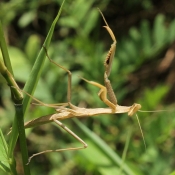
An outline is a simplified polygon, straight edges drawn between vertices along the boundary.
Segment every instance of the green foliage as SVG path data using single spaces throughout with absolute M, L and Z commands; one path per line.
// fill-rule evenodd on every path
M 165 85 L 157 85 L 159 86 L 155 86 L 157 87 L 153 89 L 147 89 L 146 87 L 144 93 L 142 93 L 142 98 L 140 98 L 139 103 L 143 105 L 145 109 L 145 110 L 154 109 L 158 106 L 163 99 L 167 93 L 169 91 L 170 87 Z
M 82 121 L 82 125 L 78 122 L 75 123 L 70 120 L 63 122 L 68 126 L 76 133 L 87 142 L 89 146 L 86 150 L 82 150 L 75 152 L 53 153 L 42 155 L 32 159 L 30 165 L 31 169 L 31 174 L 47 174 L 51 175 L 62 174 L 115 174 L 122 170 L 122 174 L 150 174 L 159 175 L 169 174 L 173 171 L 174 153 L 174 137 L 173 133 L 175 125 L 174 114 L 173 110 L 169 112 L 149 113 L 138 113 L 145 138 L 147 147 L 145 151 L 138 124 L 134 120 L 130 120 L 127 115 L 99 116 Z M 66 0 L 63 12 L 57 26 L 53 40 L 47 49 L 50 57 L 59 64 L 71 70 L 72 74 L 72 104 L 88 107 L 106 107 L 97 96 L 99 89 L 84 82 L 79 79 L 78 75 L 103 84 L 103 74 L 104 70 L 103 63 L 110 45 L 111 40 L 109 35 L 102 27 L 105 22 L 99 22 L 101 18 L 96 7 L 106 11 L 109 0 L 95 1 L 78 0 L 72 1 Z M 156 14 L 152 21 L 145 18 L 141 20 L 139 24 L 133 25 L 128 30 L 128 35 L 117 36 L 120 31 L 114 30 L 117 40 L 117 48 L 110 77 L 111 82 L 116 93 L 119 104 L 126 105 L 130 105 L 134 102 L 142 104 L 142 110 L 173 109 L 174 103 L 170 106 L 165 105 L 164 100 L 171 87 L 162 80 L 154 82 L 154 87 L 150 86 L 149 79 L 153 77 L 153 72 L 148 79 L 141 83 L 140 77 L 145 75 L 138 73 L 148 64 L 150 65 L 160 57 L 163 57 L 165 51 L 175 40 L 175 20 L 167 18 L 164 14 Z M 0 15 L 5 26 L 15 19 L 17 25 L 21 31 L 34 26 L 38 25 L 38 29 L 44 22 L 42 33 L 30 32 L 23 34 L 15 46 L 9 46 L 8 49 L 16 81 L 20 84 L 25 86 L 25 91 L 33 94 L 35 87 L 36 89 L 34 96 L 42 101 L 46 103 L 56 103 L 67 102 L 67 74 L 48 61 L 42 65 L 42 61 L 38 62 L 37 66 L 42 66 L 39 68 L 33 67 L 37 56 L 41 48 L 43 58 L 45 54 L 42 45 L 42 35 L 46 36 L 49 30 L 51 22 L 55 16 L 55 10 L 61 3 L 61 1 L 50 2 L 44 1 L 33 1 L 28 2 L 27 6 L 21 1 L 0 4 Z M 79 146 L 79 144 L 69 136 L 60 132 L 55 125 L 48 124 L 39 127 L 26 130 L 28 140 L 30 144 L 28 145 L 29 155 L 48 149 L 54 149 L 70 147 L 72 144 Z M 1 126 L 3 133 L 8 132 L 9 122 L 3 122 L 8 120 L 12 120 L 13 106 L 9 99 L 10 93 L 6 90 L 8 87 L 1 83 L 1 89 L 3 109 L 0 108 Z M 49 108 L 36 106 L 31 106 L 30 110 L 26 114 L 27 120 L 53 113 L 55 111 Z M 6 141 L 1 133 L 0 147 L 0 151 L 4 157 L 0 157 L 1 162 L 0 167 L 7 172 L 10 168 L 8 162 L 6 151 Z M 126 154 L 126 158 L 123 162 L 122 156 L 128 133 L 132 133 Z M 145 9 L 154 9 L 154 3 L 149 0 L 145 0 L 139 5 Z M 140 1 L 126 1 L 126 8 L 129 12 L 133 6 L 140 3 Z M 31 82 L 33 80 L 37 82 L 39 78 L 38 72 L 41 76 L 37 86 Z M 26 96 L 25 106 L 29 105 L 29 98 Z M 29 75 L 32 68 L 35 70 L 35 74 Z M 108 24 L 113 27 L 119 23 L 110 24 L 110 19 Z M 92 131 L 87 131 L 87 128 L 83 129 L 85 125 Z M 104 30 L 105 37 L 100 34 Z M 110 42 L 106 41 L 105 38 L 109 38 Z M 131 75 L 137 75 L 133 79 Z M 40 8 L 45 9 L 40 12 Z M 146 71 L 150 69 L 148 65 Z M 43 165 L 43 168 L 37 164 Z M 8 9 L 9 13 L 5 13 Z M 43 66 L 42 73 L 40 71 Z M 96 133 L 99 137 L 93 134 Z
M 5 139 L 1 130 L 0 131 L 0 153 L 1 151 L 0 160 L 0 168 L 4 171 L 9 173 L 10 171 L 10 167 L 8 163 L 9 159 L 8 161 L 8 154 L 7 156 L 8 151 L 8 147 Z
M 171 175 L 175 175 L 175 171 L 170 174 Z
M 165 26 L 165 18 L 162 14 L 158 14 L 155 19 L 154 22 L 153 29 L 151 30 L 149 21 L 145 20 L 144 19 L 141 23 L 140 28 L 136 29 L 138 28 L 132 27 L 129 31 L 129 36 L 128 38 L 124 38 L 118 45 L 117 52 L 116 54 L 122 65 L 126 65 L 124 66 L 120 66 L 127 71 L 127 67 L 127 66 L 134 69 L 137 66 L 144 63 L 147 59 L 152 59 L 163 50 L 163 48 L 170 44 L 174 41 L 175 35 L 173 31 L 175 30 L 175 20 L 172 20 L 170 24 L 167 26 Z M 129 69 L 128 69 L 129 72 L 131 70 Z M 123 70 L 118 70 L 121 71 Z
M 14 95 L 12 90 L 12 93 L 15 105 L 15 116 L 11 132 L 10 140 L 8 146 L 9 148 L 7 153 L 7 146 L 3 137 L 1 137 L 3 145 L 4 145 L 4 153 L 6 150 L 6 161 L 8 160 L 10 166 L 11 172 L 11 174 L 17 174 L 15 167 L 14 157 L 13 156 L 13 152 L 17 141 L 18 133 L 19 135 L 19 139 L 22 156 L 24 174 L 29 175 L 30 175 L 30 169 L 29 165 L 25 166 L 28 162 L 28 155 L 26 142 L 24 124 L 24 115 L 26 111 L 27 107 L 30 103 L 30 99 L 29 96 L 25 96 L 23 100 L 19 97 Z M 44 62 L 45 54 L 45 53 L 43 46 L 39 54 L 33 67 L 33 69 L 24 89 L 28 93 L 32 94 L 35 89 L 36 86 L 41 73 L 42 66 Z M 1 36 L 0 41 L 2 52 L 5 63 L 8 69 L 9 68 L 10 62 L 7 50 L 3 36 L 1 31 Z M 61 6 L 60 10 L 53 23 L 50 30 L 49 30 L 48 34 L 44 43 L 44 46 L 47 48 L 49 46 L 51 38 L 53 34 L 54 28 L 59 18 L 61 12 L 62 6 Z M 12 74 L 12 70 L 11 73 L 7 71 L 5 72 L 9 73 L 6 75 L 10 77 L 8 78 L 13 80 Z M 10 170 L 6 168 L 5 167 L 1 166 L 2 169 L 6 172 Z M 12 83 L 11 85 L 11 81 L 7 81 L 9 85 L 11 89 L 13 85 Z M 1 70 L 1 74 L 4 75 L 3 70 Z M 0 25 L 0 30 L 2 31 L 2 28 Z M 7 64 L 8 60 L 9 64 Z

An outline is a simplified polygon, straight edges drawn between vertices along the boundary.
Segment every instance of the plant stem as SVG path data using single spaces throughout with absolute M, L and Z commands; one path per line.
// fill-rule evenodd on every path
M 15 118 L 19 119 L 17 121 L 17 123 L 19 136 L 20 148 L 22 156 L 23 163 L 24 173 L 26 175 L 30 175 L 30 168 L 28 164 L 27 166 L 28 160 L 28 153 L 26 139 L 25 133 L 24 122 L 23 109 L 23 105 L 21 104 L 18 105 L 18 104 L 15 105 L 16 113 Z
M 26 175 L 30 175 L 30 172 L 29 165 L 26 165 L 28 161 L 28 154 L 26 140 L 25 133 L 24 122 L 23 117 L 24 119 L 23 110 L 23 104 L 22 106 L 23 95 L 20 91 L 18 86 L 14 79 L 13 75 L 11 74 L 13 73 L 9 57 L 7 46 L 4 37 L 1 22 L 0 23 L 0 45 L 5 65 L 4 65 L 2 61 L 0 61 L 0 72 L 6 80 L 11 89 L 12 98 L 14 102 L 16 114 L 14 120 L 12 134 L 10 139 L 8 157 L 10 166 L 12 174 L 17 174 L 16 169 L 16 165 L 15 160 L 13 155 L 14 147 L 15 147 L 18 136 L 18 132 L 19 133 L 19 137 L 20 145 L 22 156 L 23 165 L 24 173 Z M 15 139 L 13 138 L 14 134 L 16 136 Z
M 10 59 L 8 52 L 7 46 L 5 41 L 4 32 L 3 34 L 3 29 L 2 24 L 0 19 L 0 42 L 1 50 L 4 60 L 4 62 L 10 73 L 13 75 L 13 72 L 11 64 Z
M 17 102 L 22 101 L 23 97 L 23 95 L 19 89 L 18 85 L 17 84 L 12 75 L 5 66 L 1 60 L 0 63 L 0 72 L 2 75 L 6 80 L 8 84 L 11 88 L 11 90 L 14 95 L 14 99 L 15 103 L 19 103 Z

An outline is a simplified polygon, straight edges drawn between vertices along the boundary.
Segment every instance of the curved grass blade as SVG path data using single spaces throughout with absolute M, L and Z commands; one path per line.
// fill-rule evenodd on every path
M 0 154 L 1 152 L 0 157 L 0 167 L 4 172 L 9 173 L 10 171 L 10 167 L 8 163 L 9 160 L 8 159 L 7 152 L 8 154 L 8 147 L 5 139 L 1 130 L 0 128 Z
M 34 92 L 38 82 L 41 75 L 42 69 L 43 68 L 46 55 L 45 49 L 42 47 L 35 62 L 31 72 L 28 80 L 25 85 L 24 90 L 25 91 L 32 95 Z M 52 24 L 47 36 L 43 45 L 46 49 L 48 49 L 54 30 L 56 24 L 60 16 L 64 2 L 66 1 L 64 0 L 63 0 L 62 4 L 58 13 Z M 31 99 L 29 96 L 25 95 L 23 103 L 24 105 L 24 115 L 30 103 Z
M 73 120 L 77 125 L 88 137 L 97 147 L 103 154 L 107 157 L 118 167 L 122 167 L 122 170 L 128 175 L 136 175 L 136 174 L 125 162 L 124 164 L 122 158 L 119 157 L 106 143 L 91 131 L 77 119 L 73 119 Z
M 31 72 L 28 80 L 25 85 L 24 90 L 25 91 L 32 95 L 34 92 L 40 77 L 44 63 L 45 59 L 45 51 L 42 47 L 38 55 Z M 18 136 L 17 119 L 15 116 L 14 122 L 12 128 L 11 136 L 10 141 L 8 154 L 11 158 L 12 157 L 14 148 L 15 147 Z M 44 45 L 47 49 L 49 47 L 50 43 L 54 30 L 56 24 L 58 20 L 61 13 L 62 8 L 65 0 L 64 0 L 56 17 L 52 24 L 47 36 L 44 43 Z M 25 96 L 23 102 L 23 107 L 24 117 L 30 103 L 30 98 L 29 96 Z
M 3 56 L 4 62 L 9 72 L 13 75 L 13 72 L 10 60 L 9 54 L 7 49 L 7 45 L 6 44 L 4 35 L 3 30 L 2 24 L 1 23 L 1 19 L 0 21 L 0 43 L 1 51 Z

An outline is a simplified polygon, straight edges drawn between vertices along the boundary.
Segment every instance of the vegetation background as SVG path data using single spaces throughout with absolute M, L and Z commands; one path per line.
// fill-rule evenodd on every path
M 32 174 L 55 175 L 75 175 L 79 174 L 90 175 L 100 175 L 119 174 L 158 175 L 173 174 L 175 163 L 175 115 L 174 110 L 175 92 L 175 1 L 171 0 L 142 0 L 126 1 L 112 0 L 66 0 L 59 20 L 56 27 L 48 53 L 52 59 L 72 72 L 72 103 L 78 106 L 93 108 L 106 106 L 99 99 L 97 95 L 99 89 L 90 85 L 79 79 L 78 75 L 103 84 L 103 74 L 104 70 L 103 63 L 112 41 L 107 31 L 103 28 L 104 22 L 96 7 L 101 9 L 109 25 L 117 38 L 117 48 L 110 78 L 115 93 L 119 104 L 129 106 L 135 102 L 142 104 L 142 110 L 156 110 L 165 109 L 169 111 L 154 113 L 138 113 L 146 143 L 146 149 L 144 148 L 143 139 L 135 115 L 132 119 L 126 115 L 104 115 L 80 120 L 81 122 L 102 139 L 114 153 L 121 162 L 123 153 L 125 158 L 123 165 L 117 165 L 110 156 L 106 156 L 88 136 L 77 125 L 73 120 L 62 121 L 88 143 L 89 147 L 84 150 L 44 154 L 33 158 L 30 164 Z M 21 88 L 24 86 L 39 51 L 62 2 L 61 0 L 45 0 L 35 1 L 13 0 L 13 1 L 0 1 L 0 16 L 8 44 L 8 48 L 16 80 Z M 46 103 L 57 103 L 66 102 L 67 86 L 67 73 L 52 64 L 47 60 L 40 80 L 34 95 L 37 98 Z M 29 155 L 43 150 L 63 148 L 80 144 L 53 124 L 47 124 L 38 127 L 26 130 Z M 0 76 L 0 126 L 8 142 L 7 134 L 12 124 L 14 116 L 14 108 L 9 89 L 4 79 Z M 55 112 L 52 108 L 32 105 L 25 119 L 26 121 Z M 23 174 L 20 150 L 18 143 L 15 150 L 18 174 Z M 126 171 L 125 165 L 129 166 L 131 171 Z

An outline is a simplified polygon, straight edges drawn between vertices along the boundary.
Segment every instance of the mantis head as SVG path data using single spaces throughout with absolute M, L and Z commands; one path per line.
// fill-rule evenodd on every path
M 141 107 L 141 105 L 136 103 L 134 103 L 131 107 L 128 113 L 128 116 L 131 116 L 137 112 Z

